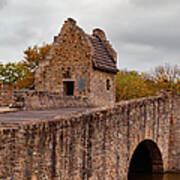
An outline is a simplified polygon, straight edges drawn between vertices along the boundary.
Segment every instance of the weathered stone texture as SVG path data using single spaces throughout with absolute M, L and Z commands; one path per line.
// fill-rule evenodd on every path
M 47 91 L 51 93 L 58 93 L 62 98 L 66 99 L 66 83 L 70 82 L 75 83 L 71 86 L 73 86 L 73 93 L 69 97 L 69 101 L 63 103 L 62 106 L 68 106 L 71 98 L 74 105 L 75 99 L 86 99 L 90 107 L 91 106 L 112 105 L 115 101 L 115 75 L 117 71 L 116 66 L 116 53 L 106 39 L 104 32 L 101 30 L 96 30 L 93 35 L 89 35 L 84 32 L 81 28 L 77 26 L 75 21 L 69 18 L 64 24 L 59 35 L 55 37 L 52 47 L 47 55 L 45 59 L 44 59 L 39 62 L 39 66 L 35 74 L 35 87 L 37 91 Z M 104 34 L 104 37 L 101 35 Z M 109 81 L 107 84 L 107 80 Z
M 74 97 L 76 96 L 71 97 L 65 96 L 67 97 L 63 97 L 58 93 L 51 93 L 44 91 L 28 91 L 26 95 L 26 96 L 23 107 L 24 110 L 36 110 L 55 109 L 62 108 L 69 107 L 67 108 L 76 107 L 88 107 L 92 106 L 89 101 L 88 102 L 86 97 Z
M 83 113 L 41 121 L 28 122 L 5 125 L 0 129 L 0 179 L 10 179 L 14 178 L 15 180 L 24 179 L 50 179 L 55 180 L 59 179 L 66 180 L 83 180 L 87 179 L 92 180 L 109 180 L 116 179 L 127 180 L 127 176 L 131 158 L 138 145 L 145 140 L 150 140 L 154 142 L 159 149 L 162 156 L 163 166 L 163 171 L 173 171 L 171 164 L 173 159 L 177 165 L 175 170 L 179 170 L 178 161 L 179 163 L 178 154 L 172 156 L 168 153 L 174 152 L 169 150 L 169 139 L 170 135 L 169 124 L 171 118 L 175 118 L 174 114 L 171 116 L 173 99 L 165 95 L 122 102 L 113 107 L 99 108 L 93 109 Z M 153 162 L 153 172 L 159 171 L 159 163 L 155 156 Z M 179 147 L 179 143 L 175 143 L 174 147 Z M 151 155 L 155 151 L 151 149 Z
M 3 88 L 0 87 L 0 107 L 8 106 L 13 103 L 13 97 L 14 99 L 13 94 L 13 88 L 11 86 L 7 86 L 5 84 Z
M 91 75 L 90 90 L 91 94 L 90 92 L 89 100 L 90 104 L 97 106 L 100 105 L 98 106 L 114 105 L 115 101 L 115 81 L 114 74 L 106 73 L 107 72 L 94 71 Z M 109 90 L 107 90 L 107 79 L 109 82 Z M 103 93 L 103 97 L 102 95 Z M 107 102 L 109 103 L 106 103 Z
M 82 78 L 87 79 L 85 83 L 87 87 L 89 86 L 89 81 L 91 64 L 90 47 L 87 39 L 82 29 L 76 26 L 71 22 L 67 21 L 63 27 L 60 34 L 57 38 L 53 45 L 53 47 L 50 51 L 46 59 L 39 63 L 39 67 L 36 73 L 36 89 L 39 90 L 54 92 L 58 92 L 63 95 L 63 80 L 74 80 L 79 79 L 77 78 Z M 75 91 L 75 96 L 82 95 L 80 94 L 87 95 L 88 88 L 84 90 L 80 91 Z M 77 88 L 78 86 L 76 83 L 79 83 L 75 80 L 75 87 Z
M 174 111 L 171 112 L 170 125 L 170 132 L 169 149 L 169 170 L 173 172 L 180 172 L 180 97 L 175 95 L 173 103 Z

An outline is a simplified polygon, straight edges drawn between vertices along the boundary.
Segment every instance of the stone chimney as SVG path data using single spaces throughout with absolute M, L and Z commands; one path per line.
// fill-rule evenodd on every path
M 106 36 L 103 30 L 102 30 L 98 28 L 97 28 L 93 30 L 93 34 L 94 36 L 98 36 L 102 41 L 106 41 Z
M 105 32 L 102 30 L 98 28 L 97 28 L 93 30 L 93 36 L 98 36 L 102 41 L 106 47 L 109 53 L 113 58 L 114 62 L 117 63 L 117 54 L 113 48 L 112 47 L 108 40 L 106 38 Z

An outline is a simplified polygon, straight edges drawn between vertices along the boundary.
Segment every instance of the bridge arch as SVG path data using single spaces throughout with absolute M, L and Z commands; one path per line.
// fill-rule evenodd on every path
M 144 140 L 137 146 L 132 156 L 130 161 L 128 175 L 128 179 L 131 179 L 131 175 L 135 173 L 163 173 L 163 162 L 161 153 L 156 143 L 151 140 Z

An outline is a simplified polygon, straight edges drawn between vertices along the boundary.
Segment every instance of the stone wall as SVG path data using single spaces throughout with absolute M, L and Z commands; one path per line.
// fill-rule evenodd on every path
M 9 86 L 4 85 L 4 86 L 2 89 L 0 86 L 0 107 L 3 107 L 8 106 L 13 103 L 13 88 Z
M 30 179 L 35 180 L 40 179 L 85 180 L 108 180 L 116 179 L 127 180 L 127 176 L 130 162 L 132 155 L 139 143 L 145 140 L 152 140 L 157 146 L 162 154 L 163 166 L 164 171 L 171 171 L 169 164 L 168 154 L 169 146 L 169 124 L 172 108 L 172 103 L 171 98 L 166 95 L 160 95 L 160 96 L 122 102 L 113 107 L 99 108 L 87 111 L 83 113 L 45 121 L 34 121 L 29 123 L 25 123 L 8 124 L 0 129 L 0 179 Z
M 115 93 L 116 91 L 114 74 L 111 74 L 106 72 L 102 72 L 95 70 L 94 69 L 91 73 L 90 90 L 89 98 L 90 104 L 94 104 L 96 106 L 105 106 L 106 104 L 110 105 L 114 105 L 115 103 Z M 109 83 L 107 82 L 108 80 L 109 82 Z M 102 95 L 103 93 L 103 97 Z
M 175 96 L 173 100 L 174 100 L 173 103 L 174 110 L 171 114 L 170 125 L 170 132 L 169 149 L 169 170 L 173 172 L 180 172 L 180 98 L 179 96 Z
M 26 94 L 25 100 L 23 104 L 23 109 L 26 110 L 40 110 L 55 109 L 69 107 L 90 107 L 92 106 L 87 99 L 87 98 L 84 97 L 84 98 L 80 96 L 80 97 L 69 96 L 65 97 L 60 96 L 59 93 L 50 93 L 46 91 L 37 91 L 31 90 L 33 91 L 28 91 Z
M 36 90 L 41 91 L 58 92 L 62 96 L 66 95 L 64 93 L 63 81 L 74 81 L 74 96 L 88 96 L 89 88 L 89 84 L 90 72 L 92 68 L 91 53 L 91 48 L 88 40 L 83 30 L 77 26 L 76 27 L 76 22 L 68 20 L 70 21 L 66 21 L 61 30 L 60 34 L 56 37 L 51 49 L 46 58 L 40 62 L 37 70 L 35 76 L 35 84 Z M 84 79 L 85 88 L 78 89 L 78 79 Z

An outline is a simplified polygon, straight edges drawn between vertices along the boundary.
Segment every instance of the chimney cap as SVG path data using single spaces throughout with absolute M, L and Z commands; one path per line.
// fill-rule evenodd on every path
M 98 28 L 94 29 L 93 30 L 93 36 L 98 36 L 100 39 L 105 41 L 106 40 L 106 36 L 104 31 L 102 29 Z

